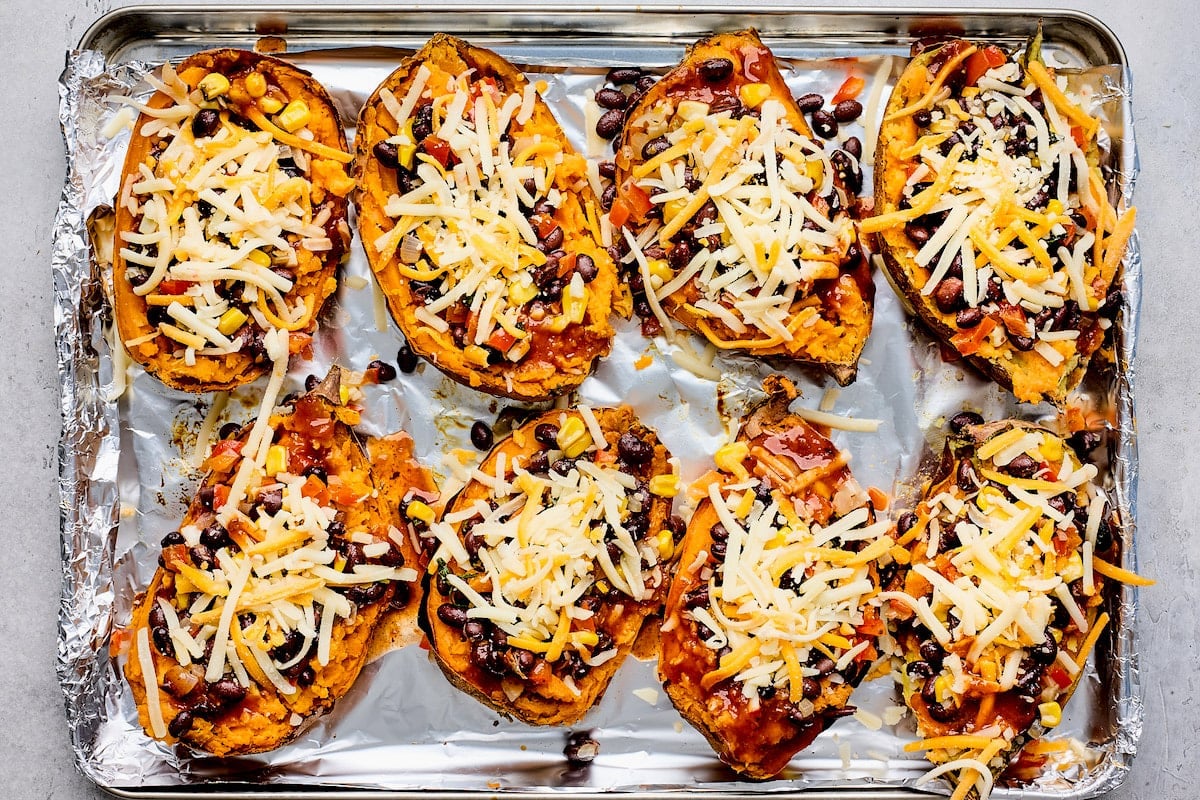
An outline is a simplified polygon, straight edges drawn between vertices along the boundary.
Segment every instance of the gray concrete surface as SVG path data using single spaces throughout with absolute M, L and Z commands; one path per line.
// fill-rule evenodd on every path
M 1159 586 L 1143 593 L 1141 652 L 1146 688 L 1146 729 L 1132 775 L 1113 798 L 1191 798 L 1200 784 L 1200 674 L 1196 662 L 1200 621 L 1194 601 L 1200 540 L 1192 538 L 1200 506 L 1200 466 L 1196 376 L 1200 373 L 1200 336 L 1192 326 L 1198 317 L 1186 299 L 1200 290 L 1196 209 L 1200 207 L 1200 158 L 1192 138 L 1200 127 L 1200 84 L 1193 54 L 1200 29 L 1195 8 L 1185 0 L 1146 0 L 1122 3 L 1085 0 L 1069 3 L 1045 1 L 1045 5 L 1085 10 L 1103 19 L 1124 43 L 1135 77 L 1135 115 L 1142 167 L 1136 194 L 1145 265 L 1143 313 L 1138 370 L 1141 471 L 1140 553 L 1144 571 L 1158 578 Z M 87 798 L 103 796 L 75 772 L 67 738 L 63 702 L 54 675 L 59 569 L 55 441 L 58 433 L 57 375 L 53 348 L 49 233 L 65 167 L 57 121 L 56 81 L 65 54 L 93 20 L 121 4 L 108 0 L 2 0 L 0 11 L 0 170 L 6 184 L 0 208 L 0 241 L 6 244 L 0 268 L 7 290 L 0 292 L 0 329 L 8 338 L 0 348 L 0 413 L 11 471 L 0 474 L 0 506 L 9 510 L 0 569 L 0 798 Z M 986 6 L 967 0 L 954 5 Z

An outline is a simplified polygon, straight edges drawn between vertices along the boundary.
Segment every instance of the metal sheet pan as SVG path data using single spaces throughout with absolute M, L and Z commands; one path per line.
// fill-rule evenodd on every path
M 369 686 L 411 677 L 417 687 L 446 699 L 450 710 L 426 711 L 428 729 L 400 731 L 392 745 L 373 753 L 370 771 L 339 763 L 337 742 L 305 739 L 281 759 L 227 761 L 190 757 L 168 762 L 179 780 L 131 767 L 150 740 L 115 741 L 105 727 L 130 712 L 107 642 L 137 588 L 121 565 L 157 541 L 153 520 L 142 531 L 119 511 L 141 504 L 128 418 L 154 411 L 170 432 L 175 419 L 197 413 L 178 395 L 156 396 L 152 381 L 140 376 L 138 409 L 106 403 L 101 394 L 112 373 L 99 321 L 103 305 L 82 234 L 86 212 L 101 203 L 102 179 L 70 174 L 56 229 L 55 266 L 64 423 L 60 454 L 63 494 L 64 593 L 58 666 L 70 709 L 88 708 L 93 713 L 71 725 L 81 771 L 115 796 L 179 798 L 191 790 L 175 783 L 204 784 L 210 797 L 415 797 L 428 794 L 532 798 L 564 793 L 591 798 L 613 789 L 655 799 L 695 793 L 734 798 L 803 791 L 810 797 L 902 798 L 915 794 L 907 785 L 923 770 L 921 760 L 854 754 L 852 769 L 842 767 L 837 727 L 793 763 L 803 777 L 756 785 L 738 781 L 719 766 L 698 734 L 671 728 L 678 718 L 663 699 L 653 711 L 628 695 L 632 688 L 656 685 L 650 664 L 624 666 L 593 724 L 603 755 L 588 771 L 569 771 L 561 755 L 565 732 L 502 723 L 447 686 L 417 647 L 398 652 L 365 671 L 360 683 Z M 77 80 L 88 74 L 121 75 L 122 65 L 162 61 L 213 46 L 251 47 L 263 36 L 279 36 L 317 76 L 356 64 L 362 75 L 334 92 L 347 118 L 397 59 L 438 31 L 455 33 L 497 50 L 531 71 L 595 76 L 614 65 L 667 66 L 676 62 L 684 46 L 710 31 L 755 26 L 777 55 L 811 67 L 834 58 L 905 55 L 913 38 L 947 32 L 1015 47 L 1043 24 L 1049 53 L 1064 67 L 1110 66 L 1120 94 L 1112 122 L 1126 197 L 1136 173 L 1125 57 L 1120 43 L 1100 21 L 1079 12 L 1030 9 L 887 9 L 846 11 L 829 7 L 677 11 L 615 6 L 594 10 L 539 6 L 426 8 L 398 10 L 376 6 L 126 7 L 100 18 L 85 34 L 71 63 Z M 1091 797 L 1120 784 L 1136 749 L 1141 720 L 1134 623 L 1137 591 L 1127 588 L 1114 600 L 1115 634 L 1105 637 L 1063 729 L 1098 744 L 1103 757 L 1076 782 L 1025 788 L 1024 797 L 1069 798 Z M 908 348 L 927 381 L 901 391 L 898 402 L 913 405 L 927 433 L 941 410 L 967 398 L 995 412 L 1012 413 L 1016 404 L 971 375 L 949 390 L 944 379 L 958 369 L 940 364 L 925 335 L 907 326 L 891 291 L 879 276 L 878 324 L 868 354 L 881 374 L 883 362 Z M 1140 267 L 1135 240 L 1127 267 L 1126 325 L 1119 343 L 1116 379 L 1101 391 L 1115 393 L 1120 445 L 1109 478 L 1128 520 L 1126 566 L 1137 566 L 1132 541 L 1137 469 L 1132 384 Z M 318 730 L 320 736 L 344 734 L 396 711 L 376 704 L 400 702 L 396 693 L 355 691 Z M 922 453 L 872 455 L 862 440 L 849 440 L 861 478 L 899 491 Z M 375 423 L 382 429 L 431 427 L 408 393 Z M 186 470 L 164 470 L 162 518 L 176 512 L 191 484 Z M 881 390 L 895 376 L 861 380 L 860 414 L 876 415 L 890 402 Z M 63 122 L 69 143 L 94 135 L 66 99 Z M 489 399 L 466 391 L 450 396 L 466 413 L 489 414 Z M 711 384 L 679 387 L 674 400 L 716 399 Z M 611 387 L 631 387 L 637 379 L 614 368 L 599 377 Z M 386 354 L 399 340 L 393 331 L 362 346 Z M 745 395 L 759 374 L 746 367 L 731 389 Z M 720 431 L 716 408 L 696 408 L 709 428 Z M 647 409 L 663 428 L 673 408 Z M 1045 419 L 1046 408 L 1022 407 L 1021 416 Z M 639 352 L 621 349 L 621 338 L 610 361 Z M 347 299 L 342 310 L 352 316 L 363 311 Z M 605 388 L 592 401 L 616 400 Z M 929 445 L 919 438 L 909 442 L 917 452 Z M 880 342 L 880 336 L 898 336 L 899 345 Z M 381 756 L 400 759 L 391 765 L 377 763 Z

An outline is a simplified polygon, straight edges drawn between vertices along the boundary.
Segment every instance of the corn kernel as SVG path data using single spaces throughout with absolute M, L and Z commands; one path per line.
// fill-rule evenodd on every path
M 248 319 L 247 315 L 238 308 L 229 308 L 220 318 L 217 325 L 219 332 L 227 336 L 231 335 L 241 327 Z
M 561 427 L 556 437 L 556 443 L 568 458 L 573 458 L 582 454 L 592 443 L 592 438 L 582 420 L 577 417 L 569 417 Z
M 571 638 L 575 643 L 590 647 L 598 644 L 598 635 L 592 631 L 578 631 L 572 634 Z
M 604 580 L 598 580 L 595 585 L 598 592 L 602 594 L 606 593 L 610 591 L 610 587 L 608 583 Z
M 655 540 L 656 548 L 658 552 L 660 560 L 664 562 L 668 561 L 673 557 L 675 548 L 673 537 L 671 531 L 665 529 L 660 531 Z
M 269 95 L 263 97 L 258 100 L 257 104 L 260 110 L 265 114 L 274 114 L 280 111 L 284 105 L 280 99 Z
M 676 110 L 677 116 L 685 121 L 689 120 L 700 119 L 708 115 L 709 109 L 709 104 L 700 101 L 692 100 L 685 100 L 680 102 Z
M 417 150 L 416 144 L 399 144 L 397 148 L 398 162 L 406 169 L 411 170 L 413 167 Z
M 339 399 L 340 405 L 347 405 L 349 398 L 349 387 L 342 383 L 339 387 Z
M 268 451 L 265 467 L 266 474 L 270 477 L 287 470 L 288 463 L 288 453 L 286 448 L 281 445 L 272 445 Z
M 995 660 L 983 660 L 979 662 L 980 674 L 985 680 L 992 681 L 996 681 L 998 677 L 998 668 Z
M 432 524 L 435 517 L 433 510 L 429 505 L 419 500 L 414 500 L 408 503 L 406 514 L 410 519 L 424 522 L 427 524 Z
M 807 162 L 805 170 L 806 175 L 817 185 L 821 185 L 823 178 L 823 163 L 819 160 L 812 160 Z
M 311 113 L 307 103 L 301 99 L 297 99 L 288 103 L 286 107 L 279 114 L 277 118 L 279 125 L 289 132 L 294 132 L 304 127 L 311 118 Z
M 1051 200 L 1047 204 L 1047 216 L 1053 217 L 1055 216 L 1062 215 L 1064 211 L 1064 207 L 1061 201 L 1056 198 Z
M 1062 721 L 1062 709 L 1060 704 L 1055 701 L 1050 701 L 1039 705 L 1040 721 L 1043 726 L 1047 728 L 1051 728 L 1057 726 Z
M 252 250 L 247 257 L 250 261 L 260 266 L 266 267 L 270 267 L 272 262 L 270 257 L 267 253 L 260 249 Z
M 989 485 L 981 489 L 976 498 L 976 504 L 979 509 L 986 513 L 998 506 L 1003 497 L 1003 492 L 993 486 Z
M 209 73 L 199 82 L 198 87 L 205 99 L 211 101 L 227 93 L 230 87 L 230 82 L 225 76 L 218 73 Z
M 563 295 L 563 315 L 569 323 L 581 324 L 583 320 L 587 309 L 587 290 L 580 279 L 577 287 L 574 278 Z
M 1047 461 L 1053 463 L 1061 461 L 1063 457 L 1063 447 L 1061 439 L 1051 434 L 1043 434 L 1041 445 L 1039 449 L 1040 455 Z
M 936 699 L 939 703 L 943 703 L 949 697 L 950 682 L 944 674 L 935 679 L 935 689 Z
M 740 480 L 745 480 L 749 477 L 749 473 L 742 463 L 749 453 L 749 447 L 747 443 L 739 441 L 725 445 L 718 449 L 714 457 L 715 462 L 719 470 L 735 475 Z
M 245 88 L 248 95 L 253 98 L 261 98 L 266 94 L 267 88 L 267 83 L 265 78 L 260 72 L 250 72 L 245 79 Z
M 771 94 L 771 90 L 769 85 L 764 83 L 751 83 L 742 85 L 739 90 L 739 95 L 743 103 L 750 108 L 755 108 L 762 104 Z
M 658 278 L 663 284 L 669 281 L 674 277 L 674 273 L 665 259 L 652 259 L 648 261 L 649 272 L 652 278 Z
M 672 200 L 663 203 L 662 214 L 664 223 L 668 223 L 683 210 L 687 205 L 687 199 L 681 198 Z
M 521 306 L 532 300 L 538 295 L 539 291 L 532 281 L 527 282 L 517 282 L 510 285 L 509 290 L 509 297 L 516 305 Z
M 666 498 L 671 498 L 677 496 L 679 489 L 679 476 L 672 474 L 662 474 L 654 476 L 649 482 L 648 487 L 651 494 Z
M 484 367 L 488 365 L 488 352 L 479 346 L 473 344 L 467 346 L 463 352 L 465 358 L 474 365 Z

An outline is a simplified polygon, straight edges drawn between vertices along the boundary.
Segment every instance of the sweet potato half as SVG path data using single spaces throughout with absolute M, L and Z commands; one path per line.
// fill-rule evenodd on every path
M 1024 422 L 1008 420 L 984 424 L 976 415 L 966 414 L 954 418 L 944 455 L 917 508 L 898 520 L 898 543 L 909 551 L 908 563 L 882 595 L 906 664 L 902 689 L 928 757 L 942 771 L 957 772 L 960 797 L 971 791 L 986 796 L 993 781 L 1028 738 L 1058 724 L 1065 704 L 1078 683 L 1085 660 L 1109 618 L 1101 612 L 1107 575 L 1140 582 L 1140 578 L 1115 567 L 1119 553 L 1119 519 L 1095 480 L 1096 466 L 1083 462 L 1069 444 L 1051 431 Z
M 205 464 L 207 473 L 178 530 L 165 536 L 159 566 L 146 593 L 136 601 L 128 633 L 129 653 L 124 670 L 144 729 L 154 738 L 222 756 L 261 752 L 285 745 L 350 689 L 367 657 L 368 642 L 382 615 L 417 607 L 418 556 L 408 537 L 396 533 L 401 522 L 396 507 L 379 497 L 367 456 L 346 423 L 357 421 L 357 412 L 338 404 L 337 369 L 324 384 L 272 414 L 261 440 L 252 425 L 216 444 Z M 407 451 L 400 442 L 395 451 L 388 480 L 427 487 L 429 478 L 411 458 L 401 465 Z M 251 461 L 253 452 L 264 453 L 262 461 Z
M 117 329 L 131 358 L 170 387 L 193 392 L 224 390 L 243 385 L 268 372 L 271 364 L 263 344 L 263 333 L 274 328 L 291 331 L 293 353 L 307 344 L 324 301 L 336 288 L 336 270 L 348 247 L 347 197 L 354 185 L 345 168 L 351 159 L 337 111 L 325 89 L 308 73 L 278 58 L 225 48 L 188 56 L 175 70 L 166 64 L 154 95 L 144 104 L 130 140 L 117 207 L 113 286 Z
M 497 54 L 440 33 L 390 75 L 365 103 L 358 124 L 356 173 L 359 189 L 359 227 L 364 249 L 392 316 L 413 350 L 456 381 L 485 392 L 527 401 L 550 398 L 578 386 L 610 349 L 613 332 L 608 317 L 619 294 L 615 268 L 600 239 L 598 202 L 587 179 L 586 160 L 574 151 L 547 106 L 521 72 Z
M 707 479 L 708 490 L 687 527 L 664 614 L 659 675 L 672 702 L 686 720 L 703 733 L 723 761 L 747 778 L 768 779 L 783 771 L 789 760 L 839 717 L 851 712 L 846 702 L 877 655 L 873 640 L 884 631 L 877 608 L 867 602 L 879 587 L 877 563 L 891 547 L 890 522 L 876 522 L 870 500 L 846 467 L 847 458 L 822 434 L 787 408 L 797 395 L 791 383 L 776 374 L 765 381 L 769 398 L 743 419 L 737 440 L 716 452 L 717 471 Z
M 893 286 L 937 338 L 1024 402 L 1050 401 L 1060 406 L 1081 380 L 1122 302 L 1119 286 L 1113 287 L 1135 219 L 1133 208 L 1120 214 L 1112 207 L 1099 163 L 1097 135 L 1102 123 L 1082 108 L 1080 98 L 1059 88 L 1053 72 L 1039 61 L 1037 39 L 1020 59 L 995 47 L 954 40 L 919 53 L 903 72 L 888 103 L 880 133 L 875 166 L 876 217 L 863 221 L 859 230 L 879 234 L 879 248 Z
M 640 424 L 629 407 L 548 412 L 521 426 L 491 451 L 466 487 L 449 503 L 433 531 L 441 546 L 433 555 L 421 619 L 438 665 L 454 685 L 497 711 L 533 725 L 573 724 L 597 703 L 649 617 L 659 609 L 667 589 L 674 542 L 667 524 L 678 479 L 668 462 L 669 454 L 653 431 Z
M 650 228 L 656 233 L 638 255 L 642 281 L 667 314 L 722 349 L 816 365 L 844 385 L 852 381 L 873 319 L 873 290 L 868 267 L 847 209 L 856 203 L 856 192 L 847 192 L 824 150 L 817 144 L 772 55 L 753 30 L 714 35 L 691 46 L 682 62 L 643 95 L 630 111 L 616 155 L 618 192 L 609 218 L 640 236 Z

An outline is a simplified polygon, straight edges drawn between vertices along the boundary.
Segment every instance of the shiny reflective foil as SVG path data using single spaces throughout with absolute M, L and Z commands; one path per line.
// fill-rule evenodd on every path
M 588 766 L 570 766 L 562 754 L 569 731 L 509 722 L 452 687 L 419 645 L 393 650 L 367 667 L 350 693 L 291 745 L 262 755 L 223 760 L 154 742 L 143 733 L 120 669 L 119 632 L 156 567 L 161 536 L 175 529 L 198 482 L 196 434 L 215 397 L 170 391 L 112 350 L 112 319 L 105 295 L 105 217 L 117 190 L 129 129 L 113 122 L 112 94 L 148 95 L 147 63 L 107 61 L 102 51 L 71 52 L 60 83 L 61 119 L 70 164 L 54 231 L 53 265 L 63 429 L 60 447 L 63 583 L 58 662 L 77 765 L 102 787 L 161 795 L 188 784 L 268 785 L 285 794 L 291 789 L 424 791 L 591 793 L 606 790 L 735 794 L 838 788 L 851 797 L 894 795 L 913 785 L 929 764 L 902 747 L 915 738 L 910 715 L 873 731 L 854 716 L 837 721 L 775 781 L 740 782 L 671 707 L 650 663 L 628 660 L 582 725 L 599 744 L 599 756 Z M 860 483 L 892 493 L 899 506 L 919 495 L 922 463 L 940 452 L 943 420 L 967 406 L 991 419 L 1011 416 L 1053 424 L 1050 406 L 1026 406 L 958 364 L 944 363 L 932 338 L 909 322 L 884 276 L 877 274 L 875 324 L 855 383 L 838 392 L 835 413 L 883 420 L 877 433 L 832 432 Z M 676 344 L 641 337 L 637 322 L 620 322 L 612 353 L 577 394 L 593 406 L 628 402 L 680 460 L 688 481 L 707 470 L 732 421 L 757 399 L 766 368 L 746 358 L 720 355 L 682 332 Z M 1136 590 L 1119 587 L 1110 605 L 1114 633 L 1103 636 L 1063 722 L 1048 738 L 1080 743 L 1031 783 L 1011 782 L 997 796 L 1079 798 L 1099 795 L 1123 781 L 1141 736 L 1142 706 L 1135 642 Z M 614 40 L 556 38 L 553 29 L 532 26 L 509 39 L 481 39 L 547 83 L 544 95 L 578 150 L 599 159 L 612 152 L 588 150 L 584 90 L 601 88 L 606 66 L 629 64 L 666 69 L 681 57 L 687 36 L 650 47 L 633 33 Z M 367 388 L 362 432 L 376 435 L 404 428 L 415 437 L 419 457 L 445 481 L 450 473 L 442 457 L 455 448 L 471 449 L 467 433 L 475 419 L 492 423 L 509 402 L 464 389 L 424 362 L 414 374 Z M 1137 457 L 1133 409 L 1134 355 L 1141 263 L 1136 234 L 1125 262 L 1126 304 L 1111 370 L 1095 370 L 1076 400 L 1112 431 L 1107 480 L 1125 521 L 1125 566 L 1134 568 Z M 324 314 L 310 363 L 294 361 L 285 392 L 300 390 L 307 374 L 323 375 L 333 362 L 360 371 L 375 357 L 394 363 L 402 338 L 386 313 L 357 241 L 335 299 Z M 778 33 L 767 37 L 796 96 L 815 91 L 829 98 L 850 72 L 883 85 L 869 125 L 876 126 L 906 50 L 844 36 L 802 49 Z M 343 46 L 356 37 L 331 13 L 334 49 L 290 53 L 329 88 L 349 126 L 369 93 L 410 50 Z M 1128 92 L 1129 76 L 1121 66 L 1097 66 L 1050 39 L 1045 51 L 1103 97 L 1114 173 L 1128 201 L 1137 171 Z M 861 685 L 851 703 L 879 718 L 903 701 L 887 676 Z M 136 45 L 139 57 L 157 61 L 221 41 L 202 32 L 185 41 L 157 44 L 149 31 Z M 217 423 L 251 419 L 263 382 L 233 392 Z M 833 384 L 808 370 L 785 369 L 804 394 L 799 403 L 813 409 Z M 844 130 L 868 142 L 858 122 Z M 622 23 L 636 32 L 634 14 Z

